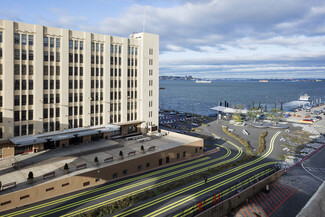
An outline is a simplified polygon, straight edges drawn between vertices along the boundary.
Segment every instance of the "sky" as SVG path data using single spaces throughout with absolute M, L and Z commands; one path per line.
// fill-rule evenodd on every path
M 325 78 L 325 0 L 319 0 L 187 0 L 90 0 L 58 0 L 52 1 L 44 0 L 40 1 L 32 0 L 1 0 L 0 19 L 43 25 L 117 36 L 128 37 L 131 33 L 144 31 L 149 33 L 158 34 L 160 38 L 160 75 L 191 75 L 195 77 L 210 78 Z

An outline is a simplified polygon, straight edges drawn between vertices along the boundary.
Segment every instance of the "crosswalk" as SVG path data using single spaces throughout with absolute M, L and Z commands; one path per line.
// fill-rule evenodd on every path
M 270 216 L 290 197 L 296 192 L 292 189 L 284 186 L 275 184 L 275 185 L 270 186 L 270 190 L 268 193 L 264 192 L 261 192 L 255 195 L 242 204 L 242 206 L 238 208 L 233 216 L 238 217 L 248 217 L 259 216 L 266 217 Z

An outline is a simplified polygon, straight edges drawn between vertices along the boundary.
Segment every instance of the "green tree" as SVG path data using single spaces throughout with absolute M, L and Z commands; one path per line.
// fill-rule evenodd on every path
M 283 111 L 275 108 L 273 109 L 271 109 L 269 113 L 267 115 L 268 119 L 274 122 L 274 126 L 277 126 L 277 123 L 282 119 L 283 115 Z
M 260 111 L 262 110 L 256 107 L 249 109 L 247 113 L 247 118 L 253 120 L 254 120 L 254 124 L 256 122 L 256 118 L 258 118 L 261 114 L 262 112 Z
M 241 110 L 244 108 L 244 105 L 240 104 L 238 104 L 234 107 L 236 108 L 236 112 L 234 113 L 232 117 L 234 118 L 232 119 L 236 122 L 242 122 Z

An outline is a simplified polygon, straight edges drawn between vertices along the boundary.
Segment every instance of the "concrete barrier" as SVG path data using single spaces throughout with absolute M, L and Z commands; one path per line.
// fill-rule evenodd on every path
M 277 172 L 264 179 L 253 185 L 249 187 L 237 194 L 232 197 L 221 202 L 197 215 L 195 216 L 204 217 L 220 217 L 224 216 L 228 213 L 246 200 L 246 199 L 251 197 L 257 193 L 262 189 L 268 184 L 269 184 L 280 177 L 284 172 L 284 170 L 281 170 Z

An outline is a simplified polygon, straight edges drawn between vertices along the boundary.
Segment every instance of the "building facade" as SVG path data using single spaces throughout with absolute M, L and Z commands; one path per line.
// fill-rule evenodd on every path
M 27 136 L 48 136 L 49 142 L 53 136 L 63 132 L 67 134 L 72 130 L 80 129 L 83 133 L 89 128 L 93 129 L 99 126 L 115 125 L 120 127 L 117 133 L 116 129 L 110 134 L 119 135 L 125 135 L 156 128 L 158 124 L 159 92 L 159 36 L 147 33 L 137 33 L 124 38 L 86 32 L 21 23 L 4 20 L 0 20 L 0 133 L 1 157 L 11 156 L 13 151 L 17 154 L 29 151 L 33 151 L 36 143 L 18 147 L 15 143 L 15 138 L 19 137 L 33 138 Z M 61 146 L 57 142 L 55 146 Z

